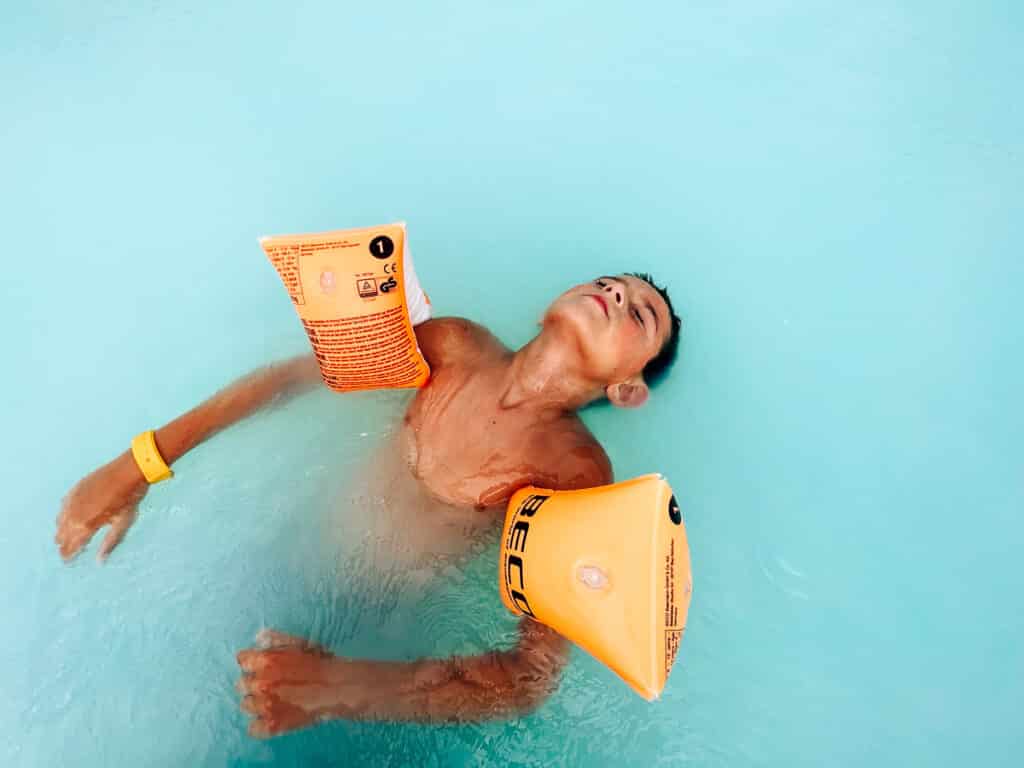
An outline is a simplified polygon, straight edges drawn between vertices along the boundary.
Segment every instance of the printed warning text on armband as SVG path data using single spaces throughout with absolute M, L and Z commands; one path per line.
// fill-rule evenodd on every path
M 665 665 L 666 678 L 670 672 L 675 660 L 677 656 L 682 634 L 682 630 L 667 630 L 665 633 L 665 651 L 664 655 Z
M 300 278 L 299 266 L 300 246 L 296 245 L 282 245 L 266 246 L 266 252 L 272 264 L 278 273 L 292 300 L 297 305 L 305 304 Z
M 302 255 L 332 250 L 358 247 L 360 243 L 342 239 L 344 240 L 328 240 L 311 243 L 305 243 L 300 246 Z
M 335 320 L 302 320 L 304 324 L 326 384 L 337 389 L 360 389 L 393 386 L 415 386 L 421 373 L 420 359 L 414 339 L 410 339 L 405 320 L 403 307 L 397 307 L 373 315 Z
M 668 553 L 665 558 L 664 583 L 665 604 L 664 609 L 664 623 L 667 628 L 678 627 L 678 609 L 675 591 L 676 585 L 675 570 L 676 566 L 675 549 L 675 540 L 671 539 Z
M 669 540 L 669 548 L 664 560 L 664 591 L 665 597 L 664 608 L 665 642 L 664 653 L 665 673 L 667 677 L 675 661 L 683 632 L 685 628 L 680 625 L 679 609 L 676 599 L 676 555 L 675 538 Z

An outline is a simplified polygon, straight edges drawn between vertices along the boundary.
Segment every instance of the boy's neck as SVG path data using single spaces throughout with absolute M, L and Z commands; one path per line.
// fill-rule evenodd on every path
M 578 369 L 579 354 L 572 348 L 574 341 L 560 336 L 555 329 L 544 328 L 539 335 L 511 356 L 504 373 L 504 382 L 499 402 L 503 408 L 527 408 L 538 411 L 561 414 L 574 411 L 603 396 L 603 386 L 584 377 Z

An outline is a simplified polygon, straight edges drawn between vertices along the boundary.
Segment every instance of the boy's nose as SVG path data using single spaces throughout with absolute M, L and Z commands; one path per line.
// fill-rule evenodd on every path
M 623 302 L 623 290 L 621 285 L 617 282 L 608 281 L 604 288 L 605 292 L 614 295 L 615 302 L 617 306 L 622 306 Z

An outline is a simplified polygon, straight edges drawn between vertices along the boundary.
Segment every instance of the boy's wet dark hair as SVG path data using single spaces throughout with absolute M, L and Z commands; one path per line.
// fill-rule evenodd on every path
M 676 313 L 667 289 L 656 284 L 649 273 L 631 273 L 629 275 L 645 281 L 655 289 L 664 300 L 669 311 L 671 324 L 669 336 L 656 356 L 649 361 L 643 370 L 643 377 L 648 386 L 652 386 L 663 378 L 677 358 L 681 328 L 681 319 Z

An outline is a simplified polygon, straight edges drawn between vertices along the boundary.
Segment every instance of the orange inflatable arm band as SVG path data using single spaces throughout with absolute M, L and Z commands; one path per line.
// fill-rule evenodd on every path
M 611 668 L 639 694 L 650 701 L 660 695 L 672 667 L 685 627 L 693 583 L 685 527 L 671 487 L 660 475 L 649 475 L 613 485 L 578 491 L 553 491 L 529 487 L 518 491 L 509 503 L 501 541 L 499 585 L 503 602 L 512 613 L 531 616 L 565 636 Z
M 371 389 L 420 387 L 428 380 L 430 370 L 417 344 L 413 327 L 430 318 L 430 304 L 419 284 L 408 249 L 405 225 L 400 223 L 385 226 L 310 234 L 264 237 L 259 241 L 287 289 L 308 336 L 326 386 L 340 392 Z

